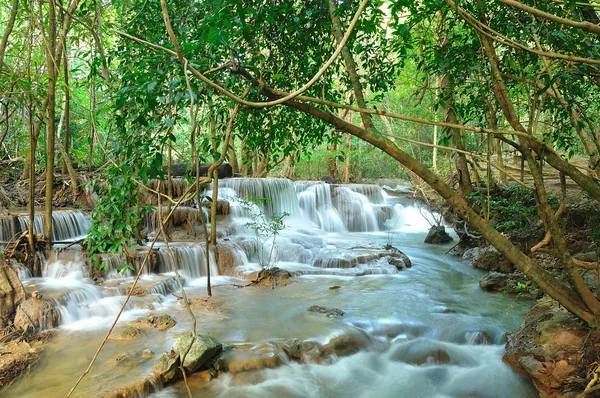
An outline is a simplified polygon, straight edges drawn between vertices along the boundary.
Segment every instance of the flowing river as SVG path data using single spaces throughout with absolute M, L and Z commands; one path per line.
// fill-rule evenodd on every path
M 207 302 L 204 249 L 190 241 L 174 244 L 175 259 L 185 278 L 186 290 L 198 319 L 197 332 L 209 332 L 227 345 L 244 345 L 264 359 L 274 342 L 288 338 L 325 344 L 342 335 L 359 342 L 360 350 L 350 356 L 334 356 L 322 363 L 296 363 L 283 356 L 270 361 L 277 366 L 232 374 L 226 373 L 209 382 L 189 378 L 193 396 L 207 397 L 536 397 L 532 385 L 503 364 L 504 334 L 520 325 L 532 302 L 524 299 L 482 292 L 477 285 L 482 273 L 457 257 L 444 254 L 454 244 L 428 245 L 423 243 L 429 224 L 424 220 L 428 213 L 413 206 L 409 200 L 389 197 L 376 186 L 331 186 L 319 183 L 292 183 L 286 180 L 233 180 L 223 181 L 219 192 L 231 201 L 231 215 L 220 223 L 221 234 L 236 250 L 235 276 L 213 276 L 213 297 Z M 43 278 L 23 277 L 25 285 L 55 299 L 61 324 L 44 348 L 37 366 L 3 393 L 11 397 L 64 397 L 89 363 L 123 303 L 132 279 L 114 273 L 99 287 L 86 278 L 86 269 L 74 250 L 46 264 Z M 111 395 L 116 389 L 134 384 L 151 374 L 154 362 L 163 351 L 169 351 L 176 335 L 189 330 L 192 322 L 177 296 L 181 294 L 166 264 L 169 260 L 159 255 L 159 274 L 146 273 L 140 283 L 148 294 L 132 297 L 115 331 L 149 314 L 170 314 L 178 324 L 165 332 L 143 328 L 139 337 L 128 341 L 108 340 L 91 371 L 73 395 L 83 397 Z M 260 270 L 261 254 L 271 256 L 271 264 L 298 274 L 288 286 L 240 288 L 242 273 Z M 287 213 L 286 226 L 275 239 L 256 239 L 253 229 L 264 211 L 267 216 Z M 371 261 L 353 261 L 382 251 L 386 243 L 400 249 L 412 259 L 412 267 L 399 271 L 384 258 L 373 257 Z M 182 382 L 166 387 L 157 385 L 131 396 L 188 397 Z M 344 310 L 342 317 L 332 319 L 306 310 L 314 304 Z M 269 197 L 270 201 L 260 211 L 236 199 L 251 196 Z M 152 360 L 142 356 L 144 349 L 158 354 Z M 210 268 L 216 273 L 218 268 L 213 257 Z

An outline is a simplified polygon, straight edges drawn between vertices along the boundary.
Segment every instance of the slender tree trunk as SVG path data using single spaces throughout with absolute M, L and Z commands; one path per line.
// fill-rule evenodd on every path
M 89 146 L 87 164 L 88 162 L 88 171 L 91 172 L 93 167 L 93 156 L 96 131 L 95 117 L 96 99 L 96 93 L 94 80 L 92 79 L 90 83 L 89 93 L 90 101 L 90 139 Z
M 2 38 L 0 42 L 0 71 L 2 71 L 4 64 L 5 52 L 8 44 L 8 40 L 11 33 L 13 29 L 17 13 L 18 12 L 19 0 L 13 0 L 9 20 L 6 25 L 4 31 Z
M 79 190 L 77 174 L 72 165 L 68 152 L 66 152 L 64 144 L 62 146 L 59 140 L 58 145 L 63 161 L 63 167 L 67 169 L 67 172 L 71 181 L 71 189 L 74 203 L 76 201 L 79 194 Z M 57 136 L 60 136 L 62 130 L 65 126 L 67 118 L 67 108 L 65 107 L 63 110 L 61 116 L 57 133 Z M 66 106 L 66 99 L 65 101 L 65 106 Z M 65 137 L 66 140 L 66 134 Z
M 352 84 L 354 94 L 358 107 L 362 108 L 366 108 L 366 103 L 359 77 L 357 73 L 357 67 L 352 54 L 346 45 L 342 50 L 342 54 L 346 68 Z M 336 0 L 329 0 L 329 11 L 332 22 L 332 30 L 338 44 L 342 42 L 343 36 L 343 32 L 340 19 L 337 13 L 337 5 Z M 361 119 L 364 127 L 368 130 L 374 130 L 374 125 L 370 114 L 361 113 Z
M 337 151 L 337 143 L 333 143 L 329 146 L 328 150 L 330 153 L 327 159 L 327 174 L 332 178 L 337 181 L 338 178 L 336 153 Z
M 55 0 L 49 0 L 48 35 L 48 41 L 46 44 L 46 64 L 48 79 L 48 87 L 47 94 L 48 100 L 46 124 L 47 139 L 46 144 L 46 156 L 47 160 L 46 169 L 46 185 L 45 214 L 45 226 L 44 230 L 47 243 L 47 249 L 50 250 L 52 246 L 52 209 L 55 157 L 55 110 L 56 80 L 57 76 L 56 41 L 56 7 Z
M 61 150 L 61 154 L 63 154 L 63 160 L 62 175 L 67 174 L 67 172 L 72 176 L 68 169 L 70 161 L 64 154 L 68 154 L 70 145 L 70 85 L 69 81 L 70 77 L 69 72 L 68 52 L 66 44 L 66 37 L 63 44 L 64 50 L 64 55 L 63 70 L 65 89 L 64 112 L 64 123 L 63 146 L 63 150 Z
M 456 169 L 458 176 L 459 186 L 459 190 L 462 196 L 466 198 L 470 195 L 472 183 L 471 180 L 467 160 L 465 154 L 459 151 L 465 151 L 465 147 L 463 143 L 461 130 L 456 129 L 451 129 L 452 135 L 455 141 L 456 148 L 459 150 L 454 156 Z M 440 80 L 440 89 L 442 93 L 445 110 L 444 121 L 448 123 L 458 124 L 454 110 L 453 91 L 450 85 L 449 79 L 449 75 L 445 74 Z

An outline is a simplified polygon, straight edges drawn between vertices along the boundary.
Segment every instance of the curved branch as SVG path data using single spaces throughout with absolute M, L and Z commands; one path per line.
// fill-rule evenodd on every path
M 524 4 L 514 0 L 495 0 L 504 4 L 521 10 L 538 17 L 563 25 L 580 29 L 584 31 L 598 35 L 600 35 L 600 26 L 588 22 L 576 21 L 554 15 Z
M 349 38 L 357 23 L 362 12 L 366 6 L 369 0 L 363 0 L 353 18 L 345 34 L 332 55 L 324 65 L 320 69 L 311 80 L 299 89 L 283 98 L 267 102 L 255 102 L 247 101 L 237 96 L 211 80 L 198 71 L 194 69 L 193 74 L 205 83 L 227 97 L 235 101 L 244 106 L 255 108 L 266 108 L 285 103 L 285 102 L 295 98 L 311 87 L 325 72 L 338 56 L 344 48 Z M 182 64 L 185 64 L 185 60 L 179 46 L 177 39 L 171 26 L 166 5 L 166 0 L 161 0 L 161 5 L 163 16 L 168 33 L 175 48 L 175 54 Z

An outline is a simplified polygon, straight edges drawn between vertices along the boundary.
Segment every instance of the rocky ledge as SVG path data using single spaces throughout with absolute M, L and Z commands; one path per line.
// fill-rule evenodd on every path
M 597 362 L 600 355 L 600 334 L 595 325 L 586 325 L 555 302 L 549 299 L 542 299 L 531 310 L 520 328 L 507 334 L 506 350 L 503 360 L 514 370 L 530 378 L 542 398 L 552 398 L 557 397 L 566 398 L 579 396 L 586 388 L 591 379 L 587 375 L 593 375 L 599 366 Z M 592 390 L 596 385 L 591 382 L 585 397 L 598 396 L 598 390 Z

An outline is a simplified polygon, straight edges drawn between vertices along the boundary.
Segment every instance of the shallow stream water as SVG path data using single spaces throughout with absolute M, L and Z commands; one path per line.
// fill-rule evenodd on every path
M 352 195 L 352 187 L 343 190 L 334 200 L 327 198 L 324 204 L 306 197 L 306 185 L 296 185 L 298 201 L 288 192 L 282 201 L 273 201 L 271 207 L 279 211 L 291 208 L 296 214 L 277 238 L 277 266 L 304 274 L 294 278 L 291 285 L 274 288 L 238 288 L 242 280 L 224 276 L 213 277 L 213 297 L 206 303 L 206 279 L 201 272 L 188 272 L 185 290 L 193 302 L 199 333 L 210 332 L 225 344 L 246 343 L 258 344 L 279 339 L 312 340 L 324 344 L 339 335 L 359 333 L 364 343 L 363 349 L 354 355 L 338 358 L 327 364 L 286 363 L 276 368 L 221 376 L 207 384 L 190 380 L 194 396 L 208 397 L 533 397 L 537 395 L 532 386 L 502 363 L 504 333 L 518 327 L 532 303 L 528 300 L 483 292 L 477 285 L 482 273 L 458 258 L 445 254 L 452 244 L 433 246 L 422 243 L 429 226 L 414 207 L 383 196 L 379 200 L 373 187 L 357 201 Z M 46 277 L 25 279 L 25 284 L 34 285 L 48 295 L 62 297 L 61 325 L 44 348 L 39 363 L 28 375 L 3 392 L 6 397 L 61 397 L 66 395 L 93 356 L 124 300 L 118 285 L 130 283 L 131 278 L 116 279 L 101 289 L 85 278 L 83 265 L 75 257 L 70 263 L 65 260 L 47 268 Z M 176 335 L 190 329 L 191 321 L 176 296 L 169 291 L 175 287 L 172 274 L 143 276 L 142 286 L 153 286 L 152 294 L 133 298 L 116 328 L 117 333 L 137 318 L 153 314 L 169 313 L 179 323 L 167 332 L 141 328 L 141 336 L 133 340 L 122 341 L 108 340 L 97 361 L 74 395 L 81 397 L 104 396 L 147 377 L 156 359 L 164 351 L 169 350 Z M 402 250 L 412 261 L 413 267 L 398 272 L 383 259 L 350 268 L 315 267 L 316 260 L 348 256 L 356 252 L 375 252 L 388 243 Z M 371 206 L 359 224 L 342 210 L 339 219 L 332 219 L 331 213 L 340 209 L 342 199 L 353 208 Z M 394 208 L 393 228 L 381 231 L 374 227 L 382 211 L 376 206 Z M 346 314 L 334 320 L 306 310 L 312 305 L 339 308 Z M 251 238 L 239 219 L 243 214 L 232 218 L 228 239 Z M 151 397 L 187 397 L 184 386 L 180 383 L 155 392 Z M 252 252 L 246 252 L 238 268 L 249 271 L 261 268 Z M 445 364 L 432 361 L 429 355 L 440 350 L 449 355 Z M 156 355 L 154 359 L 142 359 L 142 351 L 150 348 Z M 223 189 L 238 190 L 234 182 Z M 306 202 L 313 208 L 309 213 L 305 211 Z M 283 189 L 280 182 L 275 185 L 276 191 Z

